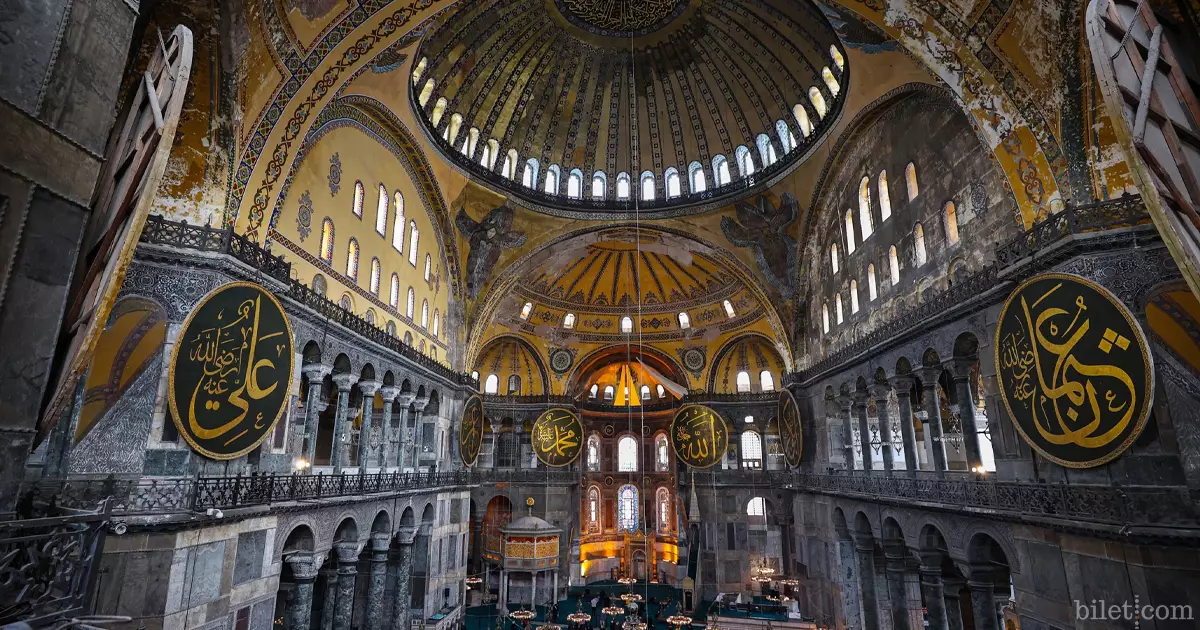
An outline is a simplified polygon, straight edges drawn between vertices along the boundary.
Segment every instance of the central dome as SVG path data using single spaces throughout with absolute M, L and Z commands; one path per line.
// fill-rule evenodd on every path
M 849 73 L 835 33 L 820 10 L 806 0 L 495 0 L 464 3 L 423 39 L 412 75 L 412 100 L 428 137 L 450 162 L 477 181 L 534 210 L 576 218 L 658 218 L 714 209 L 770 184 L 791 170 L 824 138 L 841 109 Z

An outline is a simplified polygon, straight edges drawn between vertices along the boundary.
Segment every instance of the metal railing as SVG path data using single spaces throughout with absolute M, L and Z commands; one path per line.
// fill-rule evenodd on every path
M 1035 224 L 1029 230 L 995 248 L 996 264 L 1003 268 L 1011 265 L 1070 236 L 1084 233 L 1117 229 L 1151 222 L 1140 196 L 1127 194 L 1114 199 L 1067 207 L 1064 211 L 1054 214 Z

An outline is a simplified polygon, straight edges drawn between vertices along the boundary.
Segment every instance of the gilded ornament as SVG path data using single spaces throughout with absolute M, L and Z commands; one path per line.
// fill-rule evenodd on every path
M 582 451 L 584 428 L 578 416 L 567 409 L 555 408 L 542 413 L 535 422 L 532 429 L 531 443 L 536 456 L 543 463 L 552 467 L 561 467 L 569 465 L 577 459 Z
M 679 460 L 694 468 L 703 469 L 709 468 L 719 462 L 729 447 L 729 429 L 724 419 L 716 411 L 701 405 L 687 405 L 677 412 L 672 421 L 670 433 L 673 446 Z
M 464 465 L 468 467 L 474 467 L 481 449 L 484 430 L 484 414 L 482 397 L 477 394 L 471 396 L 464 406 L 460 423 L 459 436 L 460 457 Z
M 789 466 L 796 467 L 800 465 L 803 449 L 803 437 L 799 406 L 794 396 L 790 390 L 784 389 L 780 393 L 777 405 L 777 415 L 778 427 L 783 454 Z

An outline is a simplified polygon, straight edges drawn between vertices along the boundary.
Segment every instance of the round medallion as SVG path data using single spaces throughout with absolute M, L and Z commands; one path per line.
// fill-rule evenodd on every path
M 687 0 L 639 0 L 635 2 L 597 2 L 593 0 L 554 0 L 556 6 L 566 19 L 576 26 L 597 35 L 626 37 L 644 35 L 660 28 L 678 16 L 687 7 Z
M 799 406 L 793 394 L 787 389 L 783 389 L 780 394 L 777 405 L 777 420 L 783 454 L 789 466 L 796 467 L 800 464 L 803 448 L 803 438 Z
M 670 433 L 672 443 L 678 459 L 693 468 L 706 469 L 719 462 L 729 447 L 729 430 L 725 421 L 716 411 L 701 405 L 687 405 L 677 412 L 672 421 Z
M 1084 278 L 1067 274 L 1049 273 L 1036 276 L 1022 283 L 1005 302 L 995 331 L 996 365 L 1002 399 L 1012 421 L 1027 443 L 1048 459 L 1067 467 L 1084 468 L 1099 466 L 1121 455 L 1137 438 L 1146 424 L 1153 400 L 1153 367 L 1144 333 L 1126 306 L 1106 289 Z
M 690 348 L 683 353 L 683 361 L 685 368 L 696 373 L 704 369 L 705 363 L 705 355 L 703 351 L 697 348 Z
M 481 449 L 485 425 L 483 402 L 482 397 L 477 394 L 471 396 L 464 406 L 460 422 L 459 437 L 460 456 L 465 466 L 470 467 L 474 466 Z
M 205 296 L 188 316 L 180 331 L 170 366 L 168 397 L 170 409 L 180 433 L 192 448 L 206 457 L 221 460 L 233 459 L 252 451 L 268 436 L 281 416 L 289 396 L 294 367 L 294 345 L 291 327 L 285 312 L 274 296 L 258 283 L 238 282 L 222 286 Z
M 573 358 L 569 350 L 563 349 L 560 349 L 550 352 L 550 365 L 552 370 L 559 374 L 566 373 L 570 368 L 572 364 Z
M 615 432 L 613 425 L 609 424 L 604 426 L 603 432 L 606 437 L 611 437 Z
M 604 481 L 606 487 L 610 487 L 614 485 L 615 482 L 613 477 L 611 476 L 607 476 Z
M 555 467 L 567 466 L 576 460 L 582 451 L 584 429 L 579 417 L 568 409 L 554 408 L 542 413 L 533 425 L 531 439 L 532 446 L 535 454 L 540 461 L 548 466 Z

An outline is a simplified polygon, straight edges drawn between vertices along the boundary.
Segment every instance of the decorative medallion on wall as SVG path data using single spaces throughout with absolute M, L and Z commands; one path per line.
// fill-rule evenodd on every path
M 471 396 L 464 406 L 460 423 L 459 437 L 460 457 L 465 466 L 474 467 L 481 449 L 485 425 L 483 402 L 482 397 L 477 394 Z
M 562 467 L 573 463 L 579 456 L 582 451 L 584 428 L 578 416 L 569 410 L 561 408 L 554 408 L 542 413 L 533 425 L 531 440 L 534 453 L 541 462 L 552 467 Z
M 311 226 L 313 210 L 313 203 L 309 191 L 305 190 L 301 195 L 299 201 L 299 206 L 296 219 L 297 225 L 298 237 L 302 243 L 311 233 Z
M 803 440 L 799 406 L 791 390 L 783 389 L 780 394 L 777 405 L 777 419 L 781 445 L 783 454 L 789 466 L 796 467 L 800 465 L 803 448 Z
M 570 369 L 573 363 L 574 356 L 571 350 L 563 348 L 551 350 L 549 357 L 551 370 L 560 375 L 567 373 Z
M 282 414 L 288 397 L 294 369 L 294 346 L 291 326 L 279 302 L 260 285 L 246 281 L 223 285 L 204 297 L 186 319 L 178 337 L 170 367 L 168 398 L 171 412 L 180 433 L 194 450 L 209 458 L 221 460 L 233 459 L 252 451 L 267 437 Z
M 340 190 L 340 186 L 342 174 L 342 165 L 339 153 L 334 153 L 330 159 L 328 178 L 328 183 L 331 196 L 335 196 Z
M 706 351 L 704 347 L 694 347 L 677 351 L 681 357 L 684 367 L 691 372 L 695 378 L 699 379 L 706 364 Z
M 614 485 L 615 481 L 613 477 L 611 476 L 606 476 L 604 482 L 604 483 L 606 487 L 610 487 Z
M 996 330 L 996 368 L 1005 407 L 1022 437 L 1043 456 L 1065 467 L 1092 468 L 1109 462 L 1129 448 L 1143 430 L 1152 405 L 1154 372 L 1144 333 L 1126 306 L 1105 288 L 1079 276 L 1047 272 L 1023 282 L 1005 302 Z
M 606 437 L 610 437 L 615 434 L 615 430 L 614 425 L 608 424 L 603 427 L 603 432 Z
M 687 405 L 677 412 L 672 421 L 670 432 L 672 443 L 678 459 L 693 468 L 706 469 L 719 462 L 729 446 L 729 429 L 723 417 L 715 411 L 703 405 Z

